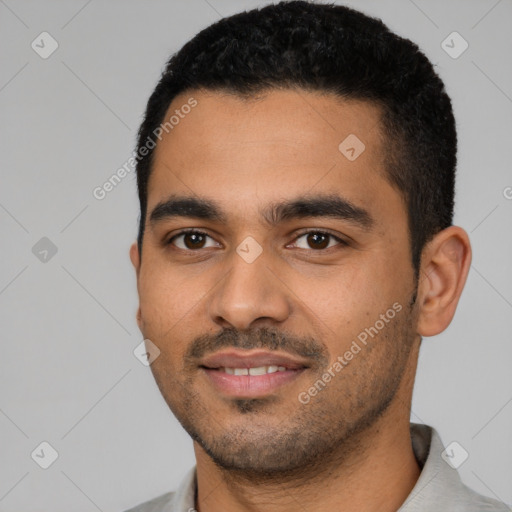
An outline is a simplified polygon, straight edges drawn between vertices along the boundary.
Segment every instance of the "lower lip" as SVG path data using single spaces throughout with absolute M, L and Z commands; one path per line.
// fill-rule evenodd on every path
M 296 379 L 305 369 L 281 371 L 254 376 L 248 375 L 237 376 L 214 369 L 201 368 L 217 390 L 228 396 L 251 398 L 264 396 L 276 391 L 280 387 Z

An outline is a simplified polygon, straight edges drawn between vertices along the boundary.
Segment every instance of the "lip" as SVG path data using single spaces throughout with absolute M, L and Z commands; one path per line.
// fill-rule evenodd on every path
M 216 353 L 203 359 L 200 367 L 216 390 L 225 396 L 243 398 L 258 398 L 274 393 L 281 387 L 297 379 L 309 366 L 306 362 L 300 360 L 288 354 L 263 351 L 236 351 L 231 350 Z M 261 375 L 232 375 L 224 372 L 219 368 L 250 368 L 262 366 L 281 366 L 287 370 Z
M 297 370 L 309 367 L 308 363 L 289 354 L 280 352 L 258 351 L 242 351 L 230 350 L 215 353 L 205 358 L 200 362 L 200 366 L 210 369 L 226 368 L 246 368 L 275 365 L 284 367 L 288 370 Z
M 294 380 L 305 371 L 305 368 L 294 370 L 278 371 L 278 372 L 255 376 L 247 375 L 235 376 L 216 369 L 201 368 L 217 391 L 229 397 L 248 398 L 256 398 L 265 396 L 275 392 L 282 386 Z

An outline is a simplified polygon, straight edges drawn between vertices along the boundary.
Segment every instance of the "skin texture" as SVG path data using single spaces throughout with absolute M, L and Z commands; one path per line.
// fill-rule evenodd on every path
M 299 90 L 278 90 L 247 100 L 224 92 L 188 91 L 173 100 L 169 114 L 193 96 L 198 105 L 158 143 L 148 191 L 148 212 L 172 194 L 211 199 L 223 210 L 227 222 L 179 216 L 146 225 L 141 259 L 135 242 L 129 252 L 136 271 L 140 306 L 136 316 L 142 333 L 160 348 L 161 354 L 150 366 L 160 390 L 169 407 L 194 440 L 198 480 L 197 508 L 200 512 L 328 510 L 394 512 L 404 502 L 421 472 L 412 453 L 409 430 L 410 405 L 421 337 L 441 333 L 451 322 L 470 267 L 471 247 L 465 230 L 454 225 L 438 233 L 423 251 L 419 283 L 414 280 L 408 236 L 406 207 L 399 192 L 386 181 L 383 167 L 385 139 L 380 132 L 379 108 L 367 102 L 343 101 L 331 95 Z M 306 355 L 310 366 L 297 378 L 266 397 L 250 400 L 223 396 L 210 383 L 193 354 L 209 354 L 226 347 L 261 348 Z M 335 194 L 368 211 L 375 223 L 367 230 L 349 220 L 326 217 L 294 218 L 269 227 L 261 213 L 269 204 L 315 194 Z M 402 307 L 325 386 L 306 405 L 297 399 L 300 393 L 308 390 L 348 350 L 359 334 L 377 322 L 396 303 Z M 351 133 L 365 143 L 365 150 L 350 162 L 337 147 Z M 248 235 L 256 240 L 263 252 L 250 264 L 235 251 Z M 184 228 L 196 228 L 208 235 L 198 247 L 182 236 L 167 243 Z M 346 242 L 347 246 L 330 237 L 320 249 L 303 231 L 315 233 L 328 231 Z

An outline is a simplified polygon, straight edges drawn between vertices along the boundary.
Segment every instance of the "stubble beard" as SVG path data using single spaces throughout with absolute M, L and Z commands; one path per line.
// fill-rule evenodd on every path
M 193 393 L 193 380 L 163 394 L 169 406 L 183 427 L 220 469 L 230 473 L 233 477 L 256 482 L 295 481 L 317 475 L 329 468 L 363 456 L 368 442 L 364 435 L 385 413 L 395 398 L 403 376 L 407 369 L 413 340 L 412 317 L 405 315 L 403 320 L 397 318 L 367 346 L 316 396 L 306 405 L 300 404 L 296 396 L 290 396 L 287 404 L 281 404 L 275 395 L 258 399 L 230 399 L 230 410 L 236 419 L 230 426 L 229 421 L 212 416 L 211 406 L 202 402 L 200 393 Z M 326 367 L 319 370 L 307 384 L 311 385 L 325 373 Z M 276 413 L 287 410 L 280 422 L 276 422 Z

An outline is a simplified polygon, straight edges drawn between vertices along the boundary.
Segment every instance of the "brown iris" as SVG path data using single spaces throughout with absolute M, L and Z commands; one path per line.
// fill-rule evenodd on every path
M 183 233 L 183 239 L 185 246 L 189 249 L 193 249 L 202 248 L 204 244 L 206 235 L 198 233 Z
M 313 248 L 318 249 L 323 249 L 328 246 L 329 240 L 330 235 L 326 234 L 318 233 L 311 233 L 307 235 L 307 241 L 309 245 Z

